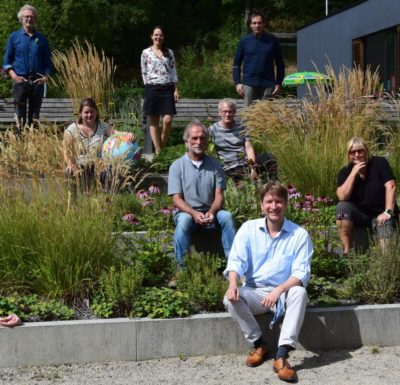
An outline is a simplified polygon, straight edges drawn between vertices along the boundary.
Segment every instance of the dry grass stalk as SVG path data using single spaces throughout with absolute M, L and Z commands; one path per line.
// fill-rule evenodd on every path
M 30 187 L 47 188 L 49 183 L 53 182 L 59 186 L 67 186 L 65 178 L 65 162 L 63 154 L 64 149 L 63 142 L 63 135 L 59 132 L 57 127 L 38 123 L 38 129 L 27 129 L 16 135 L 10 130 L 6 132 L 0 133 L 0 180 L 6 184 L 0 183 L 0 187 L 6 185 L 8 189 L 13 188 L 18 189 L 28 184 Z M 95 169 L 93 188 L 93 193 L 106 190 L 111 193 L 116 193 L 128 187 L 135 189 L 145 175 L 143 169 L 136 169 L 131 172 L 131 163 L 118 160 L 103 160 L 94 156 L 87 160 Z M 112 170 L 107 173 L 105 182 L 99 182 L 105 170 Z M 78 171 L 77 185 L 81 182 Z M 79 186 L 78 190 L 84 192 L 83 186 Z M 74 154 L 75 159 L 78 154 Z
M 46 125 L 38 123 L 38 129 L 27 129 L 22 131 L 20 135 L 16 135 L 11 131 L 0 133 L 0 177 L 3 179 L 12 179 L 18 177 L 22 178 L 27 177 L 31 178 L 47 176 L 47 177 L 54 178 L 62 176 L 64 164 L 62 149 L 62 141 L 57 126 L 53 125 Z
M 93 45 L 86 40 L 83 47 L 76 38 L 72 47 L 65 53 L 58 51 L 53 52 L 53 62 L 58 74 L 57 78 L 53 79 L 53 84 L 57 87 L 61 87 L 65 89 L 70 97 L 74 100 L 74 107 L 77 112 L 80 100 L 89 97 L 93 98 L 97 103 L 100 114 L 103 118 L 110 117 L 112 108 L 112 99 L 114 90 L 113 83 L 113 78 L 115 73 L 116 67 L 113 63 L 113 59 L 106 57 L 102 50 L 100 54 Z

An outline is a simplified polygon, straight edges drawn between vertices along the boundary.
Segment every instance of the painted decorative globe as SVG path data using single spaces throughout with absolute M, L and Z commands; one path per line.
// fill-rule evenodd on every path
M 130 143 L 128 139 L 128 135 L 124 134 L 115 134 L 111 136 L 104 142 L 102 150 L 102 158 L 107 159 L 113 160 L 115 159 L 136 161 L 141 158 L 141 149 L 137 142 Z

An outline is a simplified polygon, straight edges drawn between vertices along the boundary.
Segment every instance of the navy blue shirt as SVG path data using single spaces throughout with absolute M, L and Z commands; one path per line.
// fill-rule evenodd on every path
M 3 64 L 3 69 L 6 70 L 13 69 L 18 76 L 35 75 L 49 75 L 52 69 L 51 52 L 46 37 L 38 32 L 34 32 L 32 36 L 28 35 L 23 28 L 19 30 L 11 33 L 7 42 Z
M 240 39 L 233 61 L 233 79 L 236 84 L 242 83 L 254 87 L 272 87 L 277 84 L 281 85 L 284 78 L 285 66 L 279 43 L 276 37 L 267 33 L 263 33 L 261 37 L 257 37 L 253 34 L 248 34 Z M 275 64 L 276 66 L 276 78 L 275 75 Z M 243 77 L 241 81 L 241 71 Z

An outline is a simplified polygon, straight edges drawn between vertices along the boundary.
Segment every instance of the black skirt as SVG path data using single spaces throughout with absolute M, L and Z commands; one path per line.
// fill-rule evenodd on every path
M 176 115 L 176 109 L 175 105 L 174 92 L 175 88 L 174 84 L 168 84 L 164 85 L 145 85 L 144 100 L 144 106 L 143 106 L 145 115 L 155 116 L 166 115 Z

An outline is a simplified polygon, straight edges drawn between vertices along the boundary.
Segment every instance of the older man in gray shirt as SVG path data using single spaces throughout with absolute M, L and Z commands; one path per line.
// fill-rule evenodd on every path
M 209 129 L 210 138 L 215 145 L 216 152 L 223 163 L 223 167 L 226 174 L 236 180 L 243 178 L 248 169 L 253 180 L 261 176 L 265 177 L 265 182 L 270 179 L 276 179 L 277 175 L 277 165 L 275 160 L 270 153 L 256 153 L 245 126 L 239 121 L 235 120 L 236 110 L 236 103 L 231 99 L 222 99 L 219 103 L 219 110 L 220 120 L 212 125 Z
M 235 235 L 235 225 L 231 214 L 223 209 L 224 198 L 223 191 L 226 187 L 222 165 L 215 159 L 205 154 L 208 138 L 207 129 L 198 121 L 193 121 L 185 129 L 183 138 L 187 148 L 187 153 L 172 164 L 169 170 L 168 189 L 168 195 L 172 196 L 174 205 L 177 209 L 174 219 L 176 227 L 174 237 L 174 244 L 175 254 L 178 264 L 183 268 L 183 259 L 186 252 L 190 249 L 192 232 L 197 229 L 208 230 L 213 230 L 217 227 L 221 228 L 223 250 L 227 258 Z

